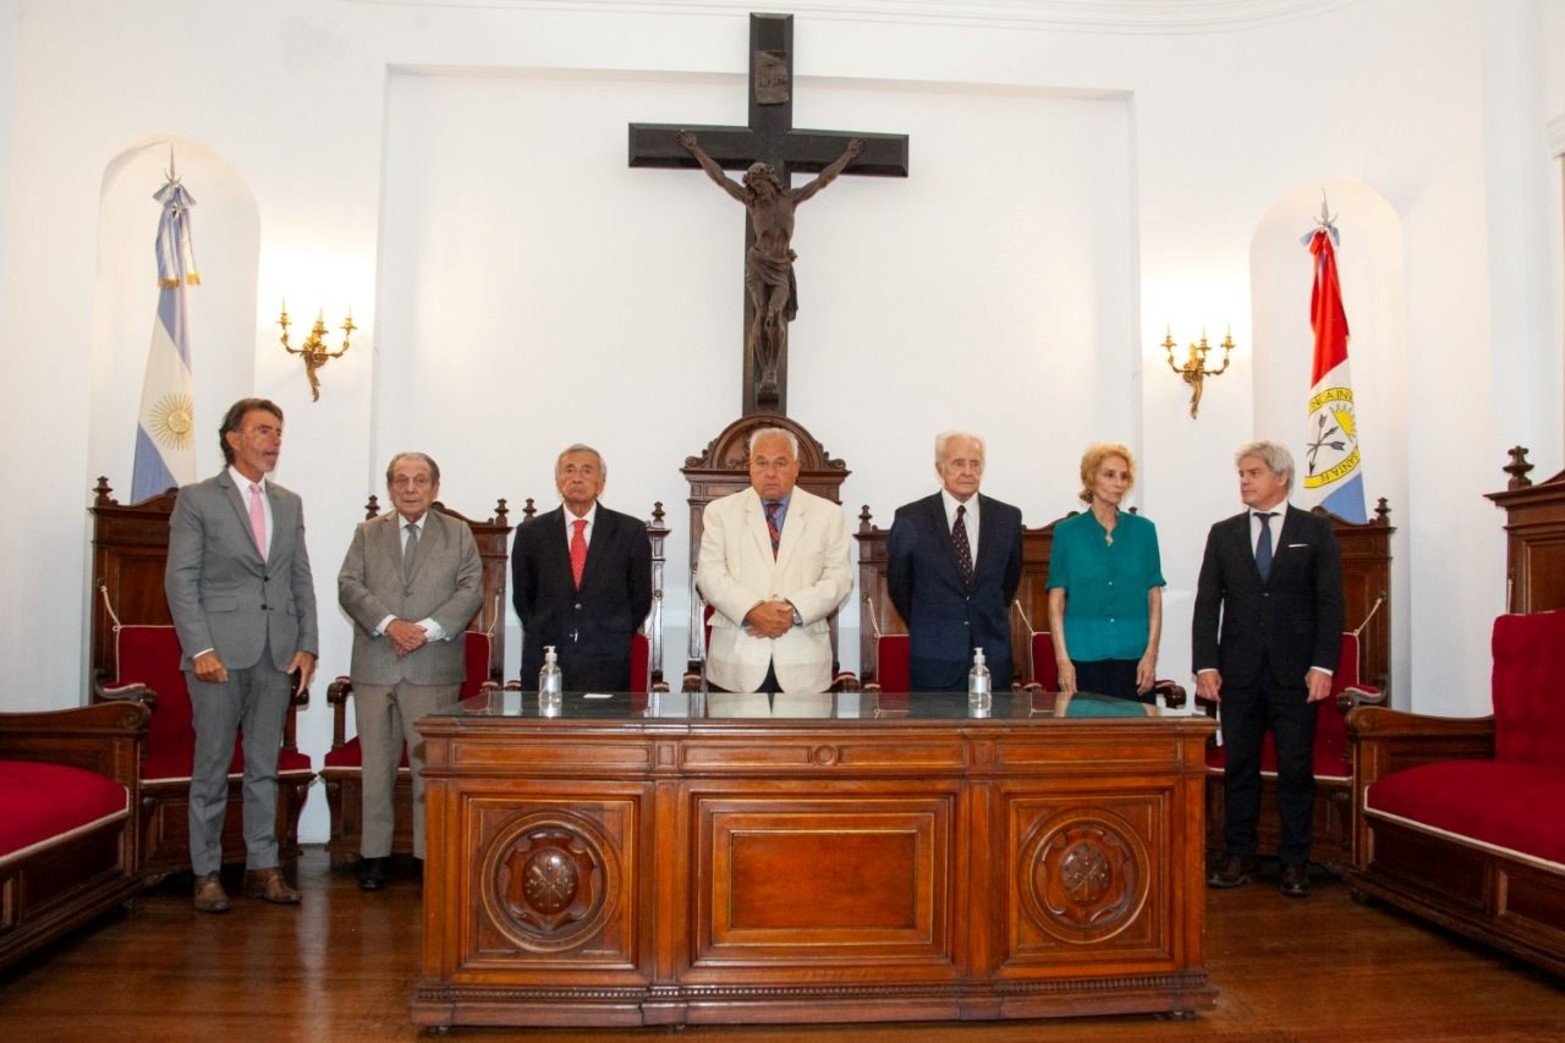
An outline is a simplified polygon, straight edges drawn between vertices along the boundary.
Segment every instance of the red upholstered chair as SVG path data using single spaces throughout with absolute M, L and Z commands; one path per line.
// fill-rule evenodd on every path
M 115 668 L 113 679 L 94 681 L 94 702 L 135 700 L 152 709 L 141 781 L 142 872 L 150 881 L 189 867 L 188 800 L 194 748 L 191 706 L 184 674 L 180 668 L 181 650 L 173 626 L 124 624 L 114 626 Z M 291 861 L 299 856 L 298 820 L 315 774 L 310 758 L 296 747 L 296 717 L 298 708 L 308 704 L 308 691 L 293 696 L 286 716 L 282 744 L 278 752 L 277 834 L 281 859 Z M 222 837 L 223 864 L 241 864 L 245 858 L 242 824 L 242 777 L 244 763 L 241 745 L 237 739 L 229 771 L 230 790 Z
M 0 714 L 0 897 L 0 972 L 74 928 L 131 899 L 144 886 L 139 870 L 140 761 L 150 709 L 134 702 L 39 712 Z
M 1560 697 L 1565 668 L 1565 610 L 1499 616 L 1492 629 L 1492 716 L 1473 719 L 1436 718 L 1376 707 L 1357 709 L 1347 719 L 1355 770 L 1353 888 L 1512 953 L 1557 975 L 1565 975 L 1565 700 Z
M 362 832 L 362 748 L 358 737 L 346 738 L 347 703 L 354 691 L 350 677 L 338 676 L 328 688 L 327 699 L 333 710 L 333 740 L 331 750 L 324 756 L 321 776 L 326 788 L 331 824 L 327 849 L 333 866 L 340 866 L 357 859 Z M 464 633 L 465 676 L 459 692 L 460 700 L 478 694 L 484 687 L 498 684 L 490 676 L 492 650 L 490 636 L 482 632 L 469 630 Z M 405 742 L 399 764 L 394 800 L 393 854 L 412 855 L 412 779 Z
M 1019 601 L 1012 601 L 1012 611 L 1029 634 L 1027 671 L 1026 676 L 1017 678 L 1012 686 L 1024 689 L 1035 685 L 1045 692 L 1059 691 L 1058 670 L 1051 632 L 1034 630 L 1031 622 Z M 1187 701 L 1186 689 L 1169 679 L 1158 679 L 1154 684 L 1153 693 L 1161 707 L 1171 709 L 1183 708 Z
M 1352 763 L 1347 741 L 1346 715 L 1354 706 L 1382 703 L 1386 695 L 1381 689 L 1361 682 L 1362 659 L 1361 628 L 1343 632 L 1338 666 L 1333 675 L 1332 697 L 1318 702 L 1312 767 L 1317 782 L 1312 859 L 1336 874 L 1345 870 L 1351 861 L 1351 805 Z M 1260 854 L 1275 855 L 1277 839 L 1276 796 L 1277 763 L 1274 739 L 1269 730 L 1263 738 L 1261 811 L 1258 825 Z M 1207 749 L 1207 842 L 1211 852 L 1223 850 L 1225 748 L 1214 741 Z M 1202 710 L 1217 717 L 1218 706 L 1201 700 Z

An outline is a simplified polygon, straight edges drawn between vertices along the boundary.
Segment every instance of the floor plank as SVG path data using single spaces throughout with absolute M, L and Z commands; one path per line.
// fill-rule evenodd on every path
M 108 917 L 0 976 L 0 1016 L 9 1037 L 102 1043 L 114 1040 L 357 1040 L 415 1038 L 405 1010 L 417 973 L 421 928 L 418 884 L 403 878 L 376 895 L 358 892 L 351 872 L 330 873 L 323 850 L 311 849 L 300 865 L 301 909 L 278 908 L 236 897 L 233 912 L 218 918 L 193 912 L 186 887 L 171 883 L 142 896 L 130 912 Z M 1269 885 L 1209 893 L 1208 968 L 1220 991 L 1216 1009 L 1193 1019 L 1135 1016 L 1038 1023 L 727 1029 L 696 1027 L 679 1031 L 685 1039 L 772 1043 L 801 1037 L 835 1043 L 1007 1043 L 1026 1040 L 1142 1041 L 1549 1040 L 1565 1040 L 1565 983 L 1381 906 L 1355 903 L 1341 882 L 1317 881 L 1309 900 L 1286 901 Z M 669 1029 L 530 1032 L 528 1037 L 551 1043 L 667 1037 Z M 462 1039 L 498 1039 L 512 1034 L 459 1029 Z

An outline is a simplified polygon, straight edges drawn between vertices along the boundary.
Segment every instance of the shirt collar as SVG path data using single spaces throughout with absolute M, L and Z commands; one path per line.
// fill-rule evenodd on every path
M 966 509 L 966 515 L 970 516 L 978 514 L 979 496 L 977 492 L 964 503 L 960 501 L 942 486 L 940 493 L 945 511 L 948 518 L 953 518 L 958 507 L 963 505 Z
M 249 486 L 254 484 L 260 487 L 263 492 L 267 492 L 267 479 L 265 475 L 258 481 L 254 482 L 237 470 L 236 466 L 230 465 L 227 469 L 232 481 L 241 492 L 248 493 Z
M 592 531 L 596 516 L 597 504 L 596 500 L 586 513 L 579 517 L 588 523 L 585 531 Z M 579 518 L 567 507 L 562 504 L 562 513 L 567 533 L 571 532 L 573 528 L 573 522 Z
M 400 530 L 405 531 L 407 525 L 412 524 L 421 534 L 429 517 L 430 513 L 427 509 L 417 521 L 410 523 L 406 517 L 399 512 L 395 512 L 398 522 L 398 526 Z

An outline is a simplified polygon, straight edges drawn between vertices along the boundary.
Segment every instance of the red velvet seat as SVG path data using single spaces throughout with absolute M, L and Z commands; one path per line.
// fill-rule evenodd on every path
M 143 820 L 143 872 L 154 878 L 189 867 L 188 836 L 188 791 L 194 755 L 194 735 L 190 699 L 180 661 L 182 655 L 174 627 L 165 625 L 118 625 L 114 631 L 117 673 L 111 681 L 94 685 L 94 701 L 133 699 L 145 701 L 153 711 L 146 739 L 146 757 L 142 771 L 143 794 L 152 808 Z M 285 721 L 283 743 L 278 753 L 278 839 L 281 857 L 286 861 L 298 858 L 297 824 L 308 790 L 315 776 L 311 759 L 297 750 L 295 736 L 297 708 L 307 704 L 308 692 L 293 697 Z M 244 861 L 240 783 L 244 767 L 242 744 L 237 738 L 229 769 L 230 793 L 223 835 L 223 862 L 230 865 Z
M 129 793 L 126 787 L 103 775 L 72 766 L 48 763 L 0 760 L 0 865 L 35 845 L 129 813 Z
M 1466 843 L 1491 846 L 1530 858 L 1541 859 L 1565 873 L 1565 764 L 1546 765 L 1524 761 L 1492 761 L 1463 759 L 1425 764 L 1398 771 L 1376 782 L 1366 791 L 1366 814 L 1397 820 L 1412 827 Z

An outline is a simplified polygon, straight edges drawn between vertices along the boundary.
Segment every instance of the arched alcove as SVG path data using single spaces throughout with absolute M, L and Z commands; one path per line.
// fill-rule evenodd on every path
M 1349 355 L 1368 509 L 1381 497 L 1388 499 L 1397 533 L 1393 538 L 1392 678 L 1408 678 L 1409 581 L 1406 528 L 1410 518 L 1407 429 L 1407 311 L 1401 218 L 1386 197 L 1360 181 L 1338 179 L 1302 185 L 1279 198 L 1258 223 L 1251 245 L 1254 426 L 1256 437 L 1277 439 L 1288 445 L 1303 466 L 1313 353 L 1310 306 L 1314 275 L 1313 258 L 1302 238 L 1313 230 L 1321 211 L 1323 190 L 1341 237 L 1337 252 L 1340 285 L 1350 332 Z M 1407 690 L 1393 683 L 1393 700 L 1406 707 Z M 1292 499 L 1302 507 L 1310 504 L 1297 482 Z M 1348 619 L 1350 628 L 1363 621 Z
M 163 137 L 146 139 L 122 149 L 106 165 L 101 184 L 96 276 L 93 303 L 93 351 L 88 470 L 82 478 L 83 495 L 96 475 L 105 475 L 119 494 L 129 494 L 137 415 L 159 294 L 155 244 L 162 207 L 153 197 L 165 182 L 172 155 L 180 179 L 194 199 L 191 221 L 193 251 L 201 282 L 188 291 L 188 305 L 194 385 L 197 475 L 209 475 L 222 465 L 214 433 L 228 404 L 254 388 L 256 294 L 259 255 L 259 216 L 255 199 L 244 179 L 226 159 L 193 141 Z

